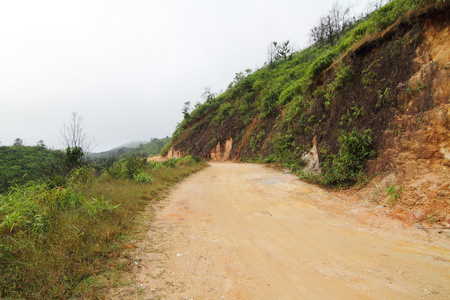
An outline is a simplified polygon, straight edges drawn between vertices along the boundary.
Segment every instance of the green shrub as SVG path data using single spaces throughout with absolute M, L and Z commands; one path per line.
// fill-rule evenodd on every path
M 261 92 L 258 107 L 261 117 L 265 118 L 266 117 L 277 107 L 277 102 L 279 97 L 280 89 L 279 91 L 280 85 L 281 84 L 275 84 L 274 86 L 268 87 Z
M 295 95 L 291 102 L 286 105 L 285 114 L 283 119 L 283 123 L 293 122 L 296 118 L 297 120 L 301 114 L 306 112 L 305 111 L 309 104 L 309 101 L 305 99 L 305 97 L 301 95 Z
M 0 146 L 0 193 L 6 193 L 10 187 L 21 186 L 29 181 L 40 182 L 44 182 L 55 177 L 64 177 L 66 174 L 66 168 L 64 152 L 56 150 L 50 150 L 40 146 Z
M 371 17 L 371 23 L 375 30 L 380 31 L 384 29 L 389 25 L 395 20 L 398 18 L 398 14 L 399 14 L 404 10 L 393 3 L 389 3 L 384 6 L 376 11 L 375 11 Z
M 358 106 L 353 100 L 352 105 L 353 106 L 346 110 L 344 114 L 342 114 L 341 119 L 342 120 L 340 123 L 341 125 L 344 124 L 344 121 L 349 124 L 353 123 L 354 122 L 359 118 L 362 116 L 364 116 L 366 113 L 365 109 L 362 107 L 358 107 Z
M 199 156 L 193 156 L 189 155 L 181 159 L 182 163 L 185 164 L 198 164 L 202 162 L 204 160 Z
M 252 111 L 251 105 L 255 99 L 255 92 L 247 92 L 237 99 L 236 104 L 237 109 L 239 113 L 245 115 Z
M 81 167 L 72 169 L 72 170 L 69 175 L 70 180 L 75 183 L 86 183 L 91 180 L 93 179 L 93 170 L 91 166 L 86 165 Z
M 123 159 L 122 159 L 113 166 L 108 171 L 111 177 L 116 178 L 128 178 L 130 179 L 134 177 L 134 175 L 138 174 L 144 169 L 148 167 L 148 165 L 145 159 L 141 159 L 134 157 L 128 157 Z
M 381 90 L 377 90 L 378 100 L 375 107 L 378 108 L 384 107 L 385 106 L 390 103 L 390 93 L 391 89 L 390 88 L 386 88 L 383 93 Z
M 232 104 L 228 102 L 224 103 L 223 103 L 220 105 L 216 115 L 215 116 L 212 121 L 212 124 L 216 125 L 220 125 L 221 124 L 234 114 L 234 110 Z
M 164 167 L 171 169 L 169 168 L 175 168 L 177 166 L 181 159 L 177 158 L 172 158 L 174 159 L 170 159 L 163 162 Z
M 353 131 L 347 134 L 342 132 L 339 140 L 340 144 L 340 148 L 337 155 L 329 155 L 323 153 L 325 157 L 321 165 L 323 173 L 323 182 L 328 185 L 346 186 L 355 183 L 360 175 L 364 173 L 364 164 L 367 159 L 374 155 L 374 151 L 371 149 L 372 141 L 372 131 L 368 129 L 361 133 L 357 131 Z
M 327 84 L 324 97 L 328 100 L 325 104 L 326 111 L 331 105 L 331 102 L 335 99 L 337 95 L 342 89 L 345 85 L 349 83 L 352 77 L 353 73 L 353 68 L 351 65 L 345 66 L 340 62 L 338 66 L 335 71 L 335 78 L 331 83 Z M 321 88 L 317 88 L 315 92 L 316 95 L 320 92 Z
M 369 27 L 369 23 L 368 22 L 364 22 L 358 26 L 352 31 L 353 39 L 355 40 L 359 40 L 365 36 L 367 31 Z
M 319 76 L 321 72 L 328 68 L 333 63 L 333 59 L 336 57 L 336 53 L 332 51 L 326 51 L 325 53 L 315 60 L 308 70 L 309 76 L 312 80 L 314 80 Z
M 164 166 L 162 162 L 158 161 L 153 161 L 149 163 L 149 169 L 152 170 L 157 170 L 161 168 L 164 168 Z
M 403 192 L 403 187 L 401 184 L 399 187 L 395 187 L 395 185 L 392 185 L 386 189 L 387 194 L 391 197 L 390 198 L 389 202 L 391 205 L 396 203 L 400 194 Z
M 266 82 L 260 79 L 259 79 L 257 80 L 253 83 L 252 90 L 253 88 L 253 90 L 258 92 L 262 90 L 264 87 L 266 83 L 264 83 Z
M 48 189 L 53 189 L 58 187 L 62 187 L 66 186 L 67 182 L 66 178 L 61 176 L 56 176 L 46 181 L 45 184 L 46 184 Z
M 301 158 L 301 149 L 295 145 L 295 139 L 293 135 L 289 133 L 282 135 L 281 133 L 277 133 L 271 142 L 272 142 L 274 153 L 262 161 L 267 162 L 277 162 L 282 164 L 286 168 L 290 170 L 295 173 L 300 170 L 306 165 L 306 161 Z
M 151 176 L 150 177 L 147 173 L 140 171 L 142 172 L 136 173 L 138 174 L 133 175 L 133 179 L 136 181 L 140 182 L 145 183 L 151 182 L 153 180 Z
M 281 92 L 278 101 L 278 105 L 283 105 L 291 101 L 293 97 L 301 91 L 301 86 L 302 88 L 303 82 L 301 81 L 294 81 L 286 88 Z
M 77 167 L 82 165 L 85 154 L 82 148 L 77 146 L 73 147 L 67 147 L 66 150 L 66 157 L 65 157 L 67 165 L 71 168 Z

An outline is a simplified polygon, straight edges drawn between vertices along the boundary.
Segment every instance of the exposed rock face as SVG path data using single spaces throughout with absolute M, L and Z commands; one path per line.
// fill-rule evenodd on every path
M 415 222 L 441 222 L 445 225 L 450 216 L 450 77 L 450 49 L 449 45 L 450 35 L 450 28 L 447 21 L 441 20 L 434 20 L 425 24 L 424 40 L 416 51 L 417 57 L 414 61 L 417 71 L 405 83 L 404 92 L 399 95 L 399 102 L 403 107 L 388 129 L 383 134 L 382 149 L 377 160 L 372 162 L 375 170 L 383 172 L 387 170 L 389 175 L 382 178 L 376 178 L 371 182 L 376 191 L 371 193 L 376 196 L 374 200 L 383 204 L 392 206 L 392 214 L 409 211 L 410 221 Z M 398 201 L 393 202 L 386 193 L 386 188 L 393 185 L 397 187 L 402 186 L 404 191 L 399 195 Z M 424 112 L 418 112 L 418 108 L 426 102 L 430 102 L 433 108 Z
M 209 155 L 203 156 L 206 158 L 210 158 L 212 162 L 213 161 L 226 161 L 231 159 L 233 146 L 233 138 L 228 138 L 230 139 L 226 140 L 224 144 L 219 143 L 213 148 L 211 150 Z M 169 150 L 165 158 L 169 159 L 174 158 L 181 158 L 185 156 L 184 152 L 180 150 L 177 150 L 172 146 Z
M 203 157 L 207 158 L 210 158 L 212 162 L 213 161 L 226 161 L 231 159 L 233 146 L 233 138 L 228 138 L 230 139 L 226 140 L 224 144 L 218 143 L 215 147 L 211 149 L 210 154 Z M 186 156 L 184 152 L 180 150 L 177 150 L 172 146 L 168 151 L 167 155 L 165 157 L 166 159 L 177 158 L 181 158 Z
M 313 146 L 310 151 L 302 155 L 302 159 L 306 160 L 307 164 L 303 170 L 307 172 L 320 172 L 319 162 L 319 158 L 317 144 L 317 137 L 315 136 L 313 140 Z
M 431 170 L 434 165 L 439 169 L 450 167 L 450 72 L 448 66 L 450 58 L 450 48 L 448 42 L 450 38 L 450 30 L 449 26 L 442 26 L 447 23 L 435 21 L 426 24 L 425 29 L 424 40 L 417 50 L 418 57 L 414 60 L 418 71 L 407 81 L 407 87 L 403 93 L 399 95 L 399 102 L 404 104 L 404 109 L 392 124 L 390 129 L 384 133 L 385 151 L 379 157 L 388 156 L 383 160 L 389 162 L 391 168 L 403 169 L 410 175 L 407 180 L 413 179 L 413 174 L 407 170 L 411 169 L 417 174 L 420 169 Z M 423 113 L 415 114 L 416 107 L 420 106 L 426 99 L 430 99 L 434 108 Z
M 166 156 L 166 158 L 170 159 L 175 158 L 181 158 L 185 156 L 184 154 L 185 153 L 180 150 L 175 150 L 173 146 L 169 149 L 169 150 Z
M 231 156 L 231 153 L 233 145 L 233 140 L 234 139 L 230 138 L 227 140 L 223 146 L 220 142 L 211 150 L 211 160 L 214 161 L 225 161 L 230 160 Z

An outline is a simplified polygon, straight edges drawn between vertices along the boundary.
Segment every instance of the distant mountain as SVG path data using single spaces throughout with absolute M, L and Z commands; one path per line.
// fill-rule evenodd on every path
M 130 142 L 114 148 L 110 150 L 98 153 L 92 153 L 88 154 L 88 158 L 92 159 L 103 158 L 107 158 L 119 156 L 133 156 L 146 157 L 156 155 L 158 155 L 160 151 L 170 139 L 169 137 L 160 139 L 154 138 L 148 142 L 144 141 L 138 141 Z
M 150 142 L 146 141 L 132 141 L 134 142 L 129 142 L 119 146 L 115 147 L 108 151 L 124 148 L 137 148 L 142 144 L 146 144 Z

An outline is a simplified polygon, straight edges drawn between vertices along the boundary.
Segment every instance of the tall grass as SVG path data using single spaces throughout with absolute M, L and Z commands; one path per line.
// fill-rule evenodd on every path
M 8 194 L 0 195 L 0 298 L 49 299 L 63 299 L 73 297 L 93 298 L 101 295 L 102 291 L 110 285 L 112 277 L 119 272 L 128 270 L 130 263 L 125 259 L 119 260 L 126 248 L 122 241 L 135 225 L 133 219 L 148 205 L 158 200 L 171 185 L 205 166 L 189 158 L 170 162 L 171 167 L 160 167 L 155 170 L 148 168 L 141 170 L 145 175 L 151 177 L 152 181 L 144 182 L 127 178 L 113 178 L 107 174 L 96 179 L 79 181 L 72 178 L 70 185 L 55 188 L 52 184 L 31 184 L 11 190 Z

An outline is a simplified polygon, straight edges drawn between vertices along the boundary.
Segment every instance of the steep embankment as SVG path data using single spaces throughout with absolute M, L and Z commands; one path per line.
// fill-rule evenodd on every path
M 249 159 L 281 163 L 302 177 L 315 178 L 325 184 L 343 186 L 357 182 L 367 183 L 366 173 L 372 180 L 370 186 L 360 191 L 357 196 L 395 208 L 390 213 L 407 222 L 427 220 L 431 222 L 450 222 L 450 210 L 448 202 L 450 197 L 450 103 L 450 37 L 449 3 L 439 2 L 398 14 L 405 1 L 393 1 L 357 24 L 334 45 L 315 45 L 284 60 L 279 60 L 245 77 L 237 77 L 232 87 L 216 98 L 212 96 L 203 104 L 197 107 L 178 127 L 172 139 L 168 156 L 199 155 L 216 160 Z

